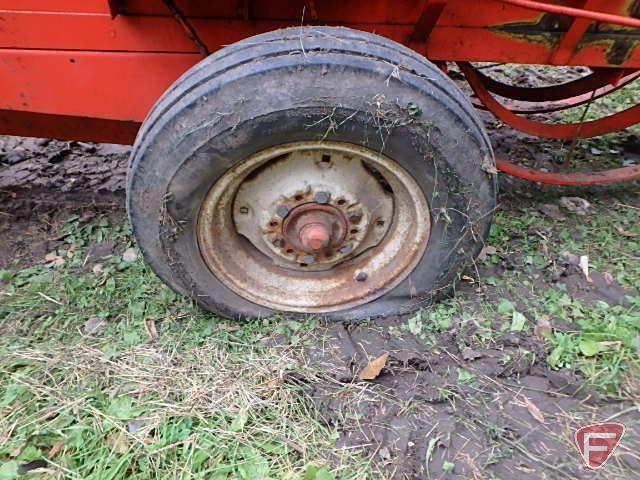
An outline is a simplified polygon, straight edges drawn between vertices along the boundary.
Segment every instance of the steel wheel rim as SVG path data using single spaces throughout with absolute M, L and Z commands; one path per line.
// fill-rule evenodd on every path
M 406 170 L 390 158 L 366 148 L 342 142 L 309 141 L 289 143 L 263 150 L 243 160 L 220 177 L 206 195 L 198 214 L 197 235 L 201 255 L 213 275 L 232 291 L 253 303 L 277 310 L 306 313 L 320 313 L 342 310 L 368 303 L 392 289 L 405 279 L 420 261 L 427 245 L 431 227 L 428 203 L 420 186 Z M 310 265 L 301 261 L 295 239 L 306 239 L 310 220 L 303 216 L 303 226 L 281 239 L 278 234 L 292 221 L 290 215 L 305 205 L 307 210 L 337 219 L 328 230 L 330 237 L 321 250 L 312 250 L 316 262 Z M 343 214 L 352 228 L 354 207 L 365 224 L 349 230 L 337 246 L 339 232 L 333 236 Z M 391 197 L 391 210 L 387 196 L 379 198 L 374 182 Z M 318 197 L 318 188 L 329 193 L 329 200 Z M 366 170 L 370 176 L 358 177 L 360 170 Z M 334 258 L 322 259 L 323 253 L 328 251 Z M 301 177 L 298 171 L 310 177 L 308 182 Z M 322 164 L 326 158 L 330 158 L 328 167 Z M 275 191 L 272 203 L 270 189 Z M 352 234 L 353 229 L 364 232 Z M 344 186 L 346 177 L 351 183 Z

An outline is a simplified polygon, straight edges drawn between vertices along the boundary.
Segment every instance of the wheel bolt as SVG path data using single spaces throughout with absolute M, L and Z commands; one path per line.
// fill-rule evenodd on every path
M 353 249 L 354 248 L 350 245 L 344 245 L 339 249 L 340 253 L 345 255 L 351 253 Z
M 322 204 L 326 204 L 328 203 L 330 198 L 330 194 L 327 192 L 320 191 L 315 194 L 314 198 L 317 203 Z
M 361 282 L 365 281 L 368 277 L 367 273 L 361 271 L 356 274 L 355 279 L 356 281 Z
M 286 217 L 289 212 L 289 208 L 285 205 L 279 205 L 276 210 L 276 214 L 282 218 Z

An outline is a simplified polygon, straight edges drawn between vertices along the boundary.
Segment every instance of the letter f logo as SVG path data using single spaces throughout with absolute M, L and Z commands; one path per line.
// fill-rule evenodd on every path
M 616 423 L 604 423 L 585 426 L 576 431 L 575 436 L 575 442 L 582 455 L 585 465 L 591 469 L 597 469 L 603 467 L 614 451 L 619 444 L 625 430 L 624 424 Z

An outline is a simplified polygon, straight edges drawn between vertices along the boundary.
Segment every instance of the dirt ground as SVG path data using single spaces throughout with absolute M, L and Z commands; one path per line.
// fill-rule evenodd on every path
M 51 234 L 74 213 L 88 220 L 98 214 L 108 212 L 121 221 L 125 219 L 124 202 L 126 171 L 130 147 L 110 144 L 87 144 L 79 142 L 61 142 L 55 140 L 0 136 L 0 251 L 0 265 L 8 265 L 12 259 L 20 259 L 21 265 L 35 263 L 64 242 L 64 237 Z

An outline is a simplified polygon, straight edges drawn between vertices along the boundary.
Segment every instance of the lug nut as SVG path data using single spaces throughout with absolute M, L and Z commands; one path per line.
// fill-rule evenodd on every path
M 309 265 L 315 263 L 315 257 L 311 255 L 306 255 L 302 258 L 302 262 L 307 264 Z
M 276 214 L 282 218 L 286 217 L 289 212 L 289 208 L 285 205 L 279 205 L 276 210 Z
M 361 271 L 356 274 L 355 279 L 356 281 L 361 282 L 365 281 L 368 277 L 367 273 Z
M 362 219 L 362 216 L 358 214 L 353 214 L 355 215 L 351 215 L 349 218 L 350 223 L 355 224 L 355 225 L 359 224 Z
M 285 243 L 283 239 L 278 238 L 273 241 L 273 245 L 278 248 L 280 248 L 284 247 Z
M 315 194 L 314 198 L 317 203 L 322 204 L 326 204 L 328 203 L 330 198 L 330 194 L 327 192 L 320 191 Z
M 345 255 L 351 253 L 353 249 L 352 245 L 344 245 L 339 249 L 340 253 Z

